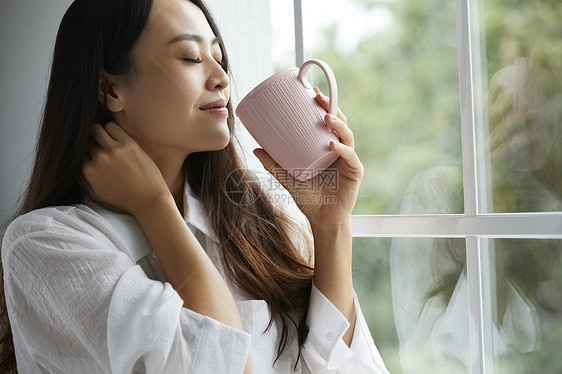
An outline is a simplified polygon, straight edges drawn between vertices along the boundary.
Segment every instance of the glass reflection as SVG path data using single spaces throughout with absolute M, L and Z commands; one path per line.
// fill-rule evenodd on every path
M 470 373 L 469 310 L 465 260 L 465 248 L 463 239 L 417 239 L 401 238 L 393 239 L 390 266 L 393 298 L 397 301 L 394 305 L 394 314 L 400 350 L 400 362 L 404 373 L 440 373 L 447 374 Z
M 550 369 L 541 372 L 559 372 L 558 353 L 562 348 L 562 240 L 508 240 L 492 241 L 483 247 L 483 256 L 489 264 L 483 270 L 485 292 L 491 296 L 484 298 L 488 319 L 485 330 L 490 346 L 485 347 L 490 354 L 489 361 L 495 368 L 494 373 L 532 373 L 548 364 Z M 390 267 L 393 297 L 398 301 L 394 306 L 394 313 L 400 345 L 400 360 L 404 373 L 428 372 L 453 374 L 470 372 L 468 299 L 466 276 L 466 255 L 463 239 L 400 239 L 392 241 Z M 435 211 L 462 213 L 462 194 L 458 192 L 462 180 L 456 168 L 444 166 L 427 169 L 414 178 L 408 187 L 402 203 L 402 211 L 420 214 Z M 534 201 L 539 201 L 539 196 L 533 196 Z
M 492 353 L 489 364 L 495 374 L 544 372 L 549 373 L 561 372 L 561 366 L 559 356 L 562 349 L 562 240 L 533 240 L 497 239 L 489 242 L 489 250 L 495 260 L 494 273 L 490 280 L 496 279 L 483 285 L 492 295 L 493 305 L 488 306 L 492 313 L 492 328 L 484 330 L 492 346 L 486 349 Z
M 484 116 L 488 125 L 484 139 L 488 150 L 485 161 L 490 174 L 488 203 L 482 210 L 494 212 L 519 212 L 562 211 L 562 205 L 562 124 L 562 46 L 561 42 L 562 28 L 559 21 L 562 16 L 562 3 L 555 1 L 531 2 L 496 0 L 482 3 L 486 17 L 482 17 L 480 27 L 485 38 L 486 50 L 478 51 L 481 55 L 486 56 L 487 84 L 488 88 L 483 97 Z
M 562 350 L 562 240 L 497 239 L 489 241 L 485 254 L 491 261 L 491 267 L 484 269 L 483 287 L 490 298 L 484 297 L 485 316 L 492 320 L 485 322 L 486 350 L 489 354 L 487 366 L 495 374 L 522 374 L 538 372 L 551 373 L 560 372 L 559 354 Z M 404 373 L 428 372 L 453 374 L 470 372 L 468 297 L 464 240 L 458 239 L 395 239 L 392 244 L 390 266 L 394 303 L 394 314 L 400 346 L 400 360 Z
M 562 159 L 561 152 L 562 130 L 560 122 L 562 118 L 562 109 L 558 91 L 560 83 L 554 80 L 553 72 L 533 62 L 531 58 L 518 57 L 513 64 L 503 68 L 492 77 L 487 95 L 489 131 L 490 167 L 492 178 L 492 192 L 493 212 L 561 211 L 562 206 Z

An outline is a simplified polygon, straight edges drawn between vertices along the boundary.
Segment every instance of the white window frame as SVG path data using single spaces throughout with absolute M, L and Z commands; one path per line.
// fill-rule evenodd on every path
M 484 278 L 489 279 L 493 275 L 489 269 L 491 259 L 487 258 L 487 238 L 546 239 L 562 239 L 562 212 L 533 213 L 485 214 L 480 212 L 479 205 L 487 195 L 487 191 L 480 191 L 478 186 L 486 186 L 485 179 L 486 175 L 480 172 L 483 168 L 478 167 L 478 154 L 483 154 L 483 150 L 477 150 L 477 135 L 475 130 L 482 119 L 477 117 L 483 113 L 476 105 L 483 101 L 477 96 L 483 89 L 474 86 L 481 83 L 472 77 L 481 77 L 481 62 L 475 54 L 481 50 L 478 23 L 478 1 L 456 0 L 458 56 L 460 110 L 464 199 L 465 214 L 395 215 L 352 215 L 353 237 L 397 237 L 464 238 L 466 242 L 467 279 L 469 292 L 470 332 L 470 351 L 473 365 L 470 371 L 474 374 L 492 374 L 493 367 L 485 362 L 487 354 L 492 348 L 490 342 L 485 341 L 491 335 L 485 333 L 486 323 L 490 324 L 491 296 L 482 288 Z M 294 0 L 296 66 L 302 65 L 304 58 L 304 44 L 302 6 L 302 0 Z

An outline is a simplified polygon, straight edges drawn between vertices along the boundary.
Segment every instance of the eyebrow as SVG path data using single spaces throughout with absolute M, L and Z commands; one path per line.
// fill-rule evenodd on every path
M 180 34 L 172 39 L 167 43 L 168 45 L 179 42 L 184 41 L 194 41 L 201 44 L 204 43 L 205 39 L 202 36 L 194 34 Z M 220 39 L 219 37 L 215 37 L 212 42 L 211 45 L 219 44 L 220 43 Z

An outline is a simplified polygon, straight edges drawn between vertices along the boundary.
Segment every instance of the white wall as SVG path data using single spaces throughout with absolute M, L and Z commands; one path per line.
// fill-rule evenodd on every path
M 72 0 L 1 0 L 0 5 L 0 153 L 0 222 L 7 218 L 15 206 L 16 200 L 27 182 L 29 176 L 40 115 L 47 86 L 51 55 L 59 23 Z M 271 31 L 269 25 L 269 1 L 261 0 L 207 0 L 219 24 L 231 58 L 234 75 L 233 98 L 235 103 L 254 86 L 273 72 L 270 49 Z M 260 167 L 251 152 L 255 144 L 248 135 L 241 134 L 245 145 L 249 167 Z
M 28 177 L 39 119 L 47 84 L 50 56 L 60 20 L 71 2 L 70 0 L 1 0 L 0 5 L 0 165 L 0 222 L 7 217 Z
M 232 80 L 231 85 L 233 102 L 235 106 L 252 88 L 274 73 L 272 55 L 272 35 L 270 9 L 270 0 L 206 0 L 221 31 L 231 63 Z M 237 119 L 237 134 L 242 144 L 244 156 L 250 169 L 264 169 L 251 151 L 259 146 Z

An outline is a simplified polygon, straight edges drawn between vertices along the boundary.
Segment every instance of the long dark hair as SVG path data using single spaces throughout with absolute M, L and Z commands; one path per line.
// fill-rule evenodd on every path
M 135 69 L 134 46 L 147 24 L 153 0 L 75 0 L 65 14 L 58 30 L 47 93 L 36 150 L 36 157 L 29 184 L 15 217 L 43 207 L 82 203 L 85 196 L 81 172 L 81 163 L 89 146 L 91 125 L 96 122 L 104 123 L 111 119 L 105 101 L 104 72 L 114 75 L 129 75 L 134 79 Z M 207 212 L 214 212 L 209 216 L 213 228 L 221 242 L 222 254 L 228 274 L 241 289 L 253 297 L 265 300 L 269 305 L 272 315 L 268 330 L 277 318 L 281 323 L 281 332 L 277 350 L 278 359 L 289 342 L 292 328 L 296 329 L 300 348 L 307 334 L 306 318 L 313 275 L 310 259 L 294 244 L 294 222 L 281 210 L 273 206 L 258 182 L 246 170 L 236 151 L 232 106 L 230 102 L 228 124 L 232 139 L 225 148 L 217 151 L 200 152 L 189 155 L 184 164 L 190 186 L 202 202 Z M 1 338 L 0 372 L 17 369 L 12 337 L 5 303 L 1 303 L 0 316 L 4 327 Z M 203 12 L 216 36 L 220 37 L 219 31 L 203 1 L 192 0 Z M 228 59 L 224 45 L 220 38 L 225 69 L 228 73 Z M 0 301 L 4 301 L 3 285 Z M 304 253 L 312 249 L 309 245 Z

